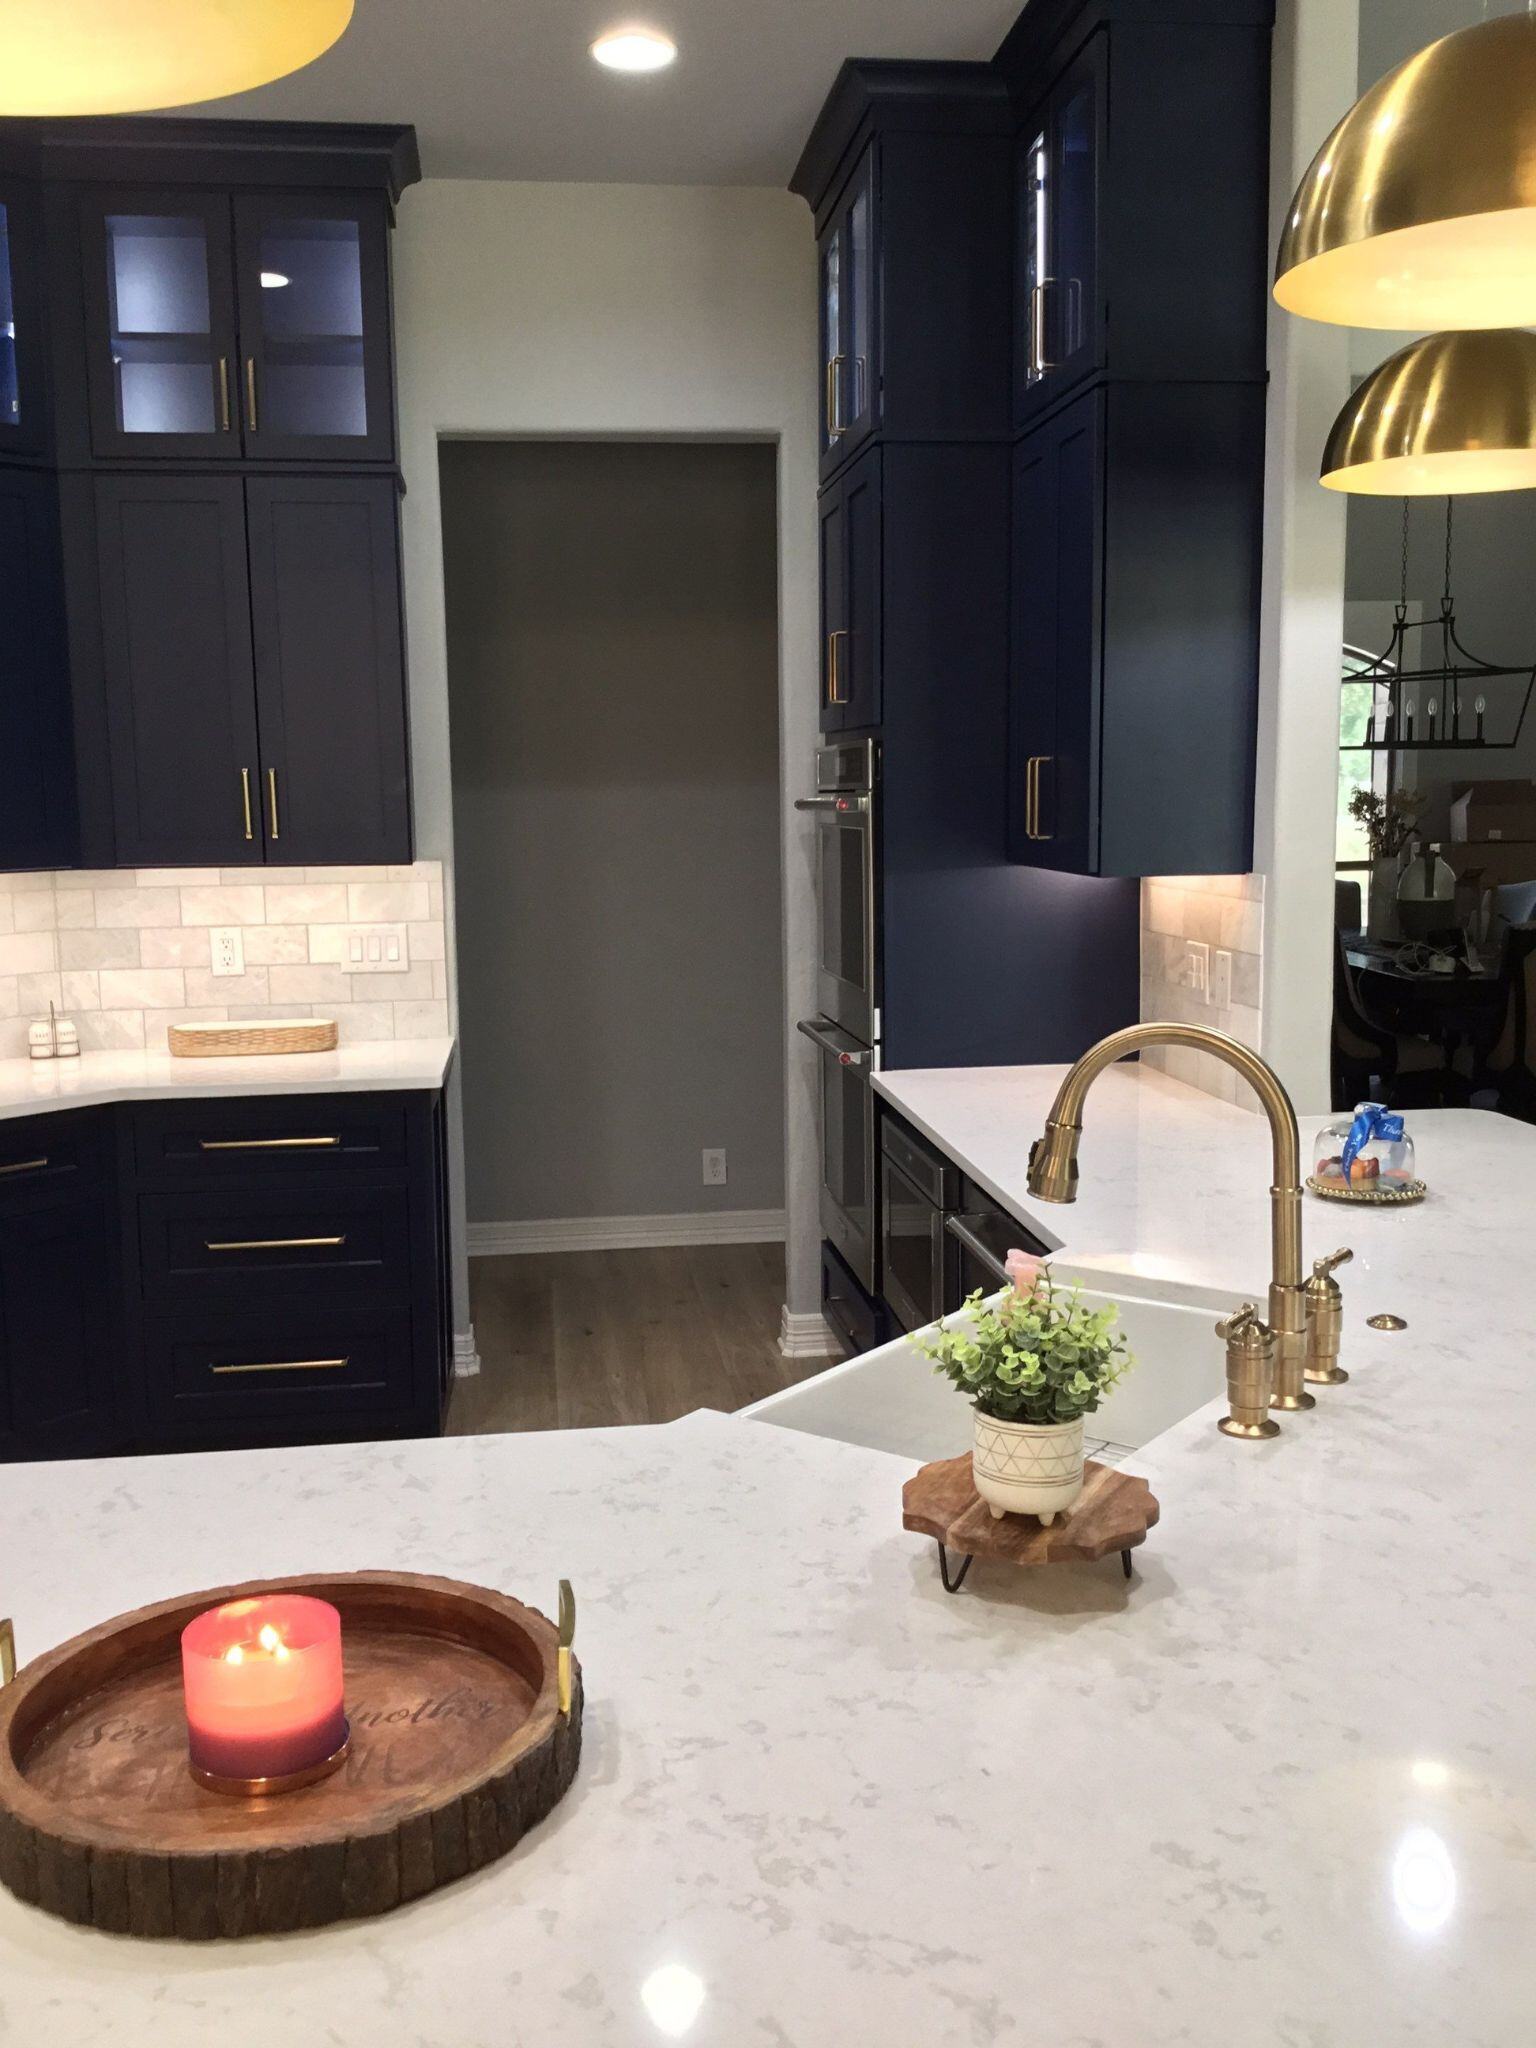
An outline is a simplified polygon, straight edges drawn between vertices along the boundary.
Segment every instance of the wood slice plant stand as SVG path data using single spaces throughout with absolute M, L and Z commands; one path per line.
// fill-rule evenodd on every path
M 1140 1545 L 1159 1518 L 1160 1506 L 1145 1480 L 1091 1460 L 1085 1463 L 1083 1492 L 1071 1510 L 1046 1527 L 1036 1516 L 1009 1513 L 996 1520 L 973 1484 L 970 1453 L 925 1465 L 903 1487 L 903 1527 L 936 1539 L 944 1590 L 958 1593 L 975 1555 L 1023 1566 L 1098 1560 L 1118 1550 L 1126 1578 L 1131 1577 L 1131 1549 Z M 950 1550 L 963 1554 L 958 1571 L 951 1575 Z
M 0 1881 L 21 1898 L 74 1923 L 140 1936 L 204 1939 L 275 1933 L 384 1912 L 502 1857 L 558 1803 L 579 1762 L 582 1698 L 579 1670 L 571 1658 L 562 1707 L 561 1635 L 541 1613 L 497 1592 L 437 1577 L 367 1571 L 219 1588 L 140 1609 L 85 1633 L 36 1660 L 0 1691 Z M 180 1665 L 180 1629 L 204 1609 L 275 1590 L 310 1594 L 340 1611 L 351 1752 L 336 1774 L 300 1790 L 267 1797 L 230 1797 L 198 1786 L 189 1772 Z

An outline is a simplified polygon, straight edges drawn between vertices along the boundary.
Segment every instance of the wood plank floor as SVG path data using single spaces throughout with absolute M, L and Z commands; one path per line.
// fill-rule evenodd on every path
M 831 1358 L 785 1360 L 778 1347 L 784 1275 L 783 1245 L 765 1243 L 478 1257 L 470 1261 L 471 1308 L 482 1366 L 479 1376 L 453 1382 L 448 1433 L 465 1434 L 666 1422 L 702 1406 L 733 1410 L 825 1368 Z

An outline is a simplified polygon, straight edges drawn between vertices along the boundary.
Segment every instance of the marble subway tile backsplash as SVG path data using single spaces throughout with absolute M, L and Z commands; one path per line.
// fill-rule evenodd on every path
M 1260 1045 L 1262 1006 L 1263 878 L 1248 875 L 1228 877 L 1177 877 L 1148 879 L 1142 883 L 1140 1015 L 1143 1021 L 1171 1021 L 1205 1025 L 1228 1033 L 1257 1050 Z M 1211 1057 L 1182 1047 L 1157 1048 L 1143 1057 L 1170 1076 L 1241 1107 L 1256 1108 L 1255 1098 L 1236 1073 Z M 1214 979 L 1218 951 L 1231 955 L 1231 1001 L 1221 1005 L 1188 986 L 1187 948 L 1192 940 L 1208 946 L 1211 975 Z
M 167 1026 L 184 1022 L 319 1014 L 336 1016 L 342 1042 L 440 1035 L 449 1029 L 441 863 L 422 860 L 408 867 L 126 870 L 0 875 L 0 1058 L 26 1053 L 28 1024 L 53 1005 L 76 1020 L 83 1049 L 165 1048 Z M 404 926 L 406 965 L 396 972 L 349 972 L 349 930 L 370 925 Z M 245 970 L 238 977 L 213 975 L 211 929 L 223 926 L 240 926 Z

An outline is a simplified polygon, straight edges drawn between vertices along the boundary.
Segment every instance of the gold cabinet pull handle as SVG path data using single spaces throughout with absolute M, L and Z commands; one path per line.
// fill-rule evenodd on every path
M 257 378 L 255 356 L 247 356 L 245 363 L 245 380 L 247 423 L 249 430 L 254 434 L 258 428 L 257 389 Z
M 39 1170 L 48 1167 L 49 1159 L 47 1155 L 34 1158 L 0 1165 L 0 1175 L 10 1175 Z
M 350 1362 L 347 1356 L 338 1357 L 262 1362 L 210 1365 L 209 1370 L 216 1375 L 241 1375 L 245 1374 L 343 1368 Z
M 214 1253 L 237 1252 L 270 1249 L 341 1247 L 347 1242 L 345 1233 L 333 1235 L 279 1238 L 260 1240 L 205 1241 L 205 1250 Z
M 1040 828 L 1040 776 L 1043 766 L 1054 757 L 1043 755 L 1031 755 L 1026 762 L 1026 812 L 1025 827 L 1026 837 L 1035 842 L 1047 841 L 1055 836 Z
M 227 355 L 220 355 L 217 362 L 221 431 L 227 433 L 232 430 L 232 421 L 229 380 L 229 364 Z
M 240 771 L 242 795 L 244 830 L 243 834 L 245 841 L 250 842 L 254 838 L 250 780 L 250 770 L 243 766 Z
M 213 1140 L 199 1139 L 199 1146 L 202 1151 L 261 1149 L 337 1148 L 342 1143 L 339 1135 Z
M 270 837 L 274 842 L 280 838 L 276 769 L 268 768 L 267 774 L 270 820 Z
M 847 358 L 839 352 L 828 359 L 826 366 L 826 391 L 825 398 L 827 439 L 831 441 L 841 437 L 846 429 L 841 417 L 839 368 Z
M 1045 356 L 1045 291 L 1057 281 L 1050 277 L 1041 277 L 1031 289 L 1029 304 L 1029 346 L 1030 368 L 1032 375 L 1038 377 L 1057 366 Z
M 839 642 L 848 640 L 848 629 L 835 629 L 828 637 L 829 650 L 828 701 L 830 705 L 842 705 L 848 701 L 842 690 L 843 677 L 843 665 L 839 655 Z

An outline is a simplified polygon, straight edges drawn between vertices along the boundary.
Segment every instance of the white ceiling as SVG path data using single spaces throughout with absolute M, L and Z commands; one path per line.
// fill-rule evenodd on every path
M 626 0 L 357 0 L 352 23 L 338 44 L 307 69 L 267 87 L 185 112 L 253 118 L 410 121 L 417 126 L 426 176 L 489 179 L 783 185 L 838 66 L 845 57 L 990 58 L 1021 9 L 1021 0 L 641 0 L 633 12 Z M 678 62 L 664 73 L 632 78 L 603 71 L 587 54 L 592 38 L 610 27 L 634 23 L 660 28 L 678 43 Z

